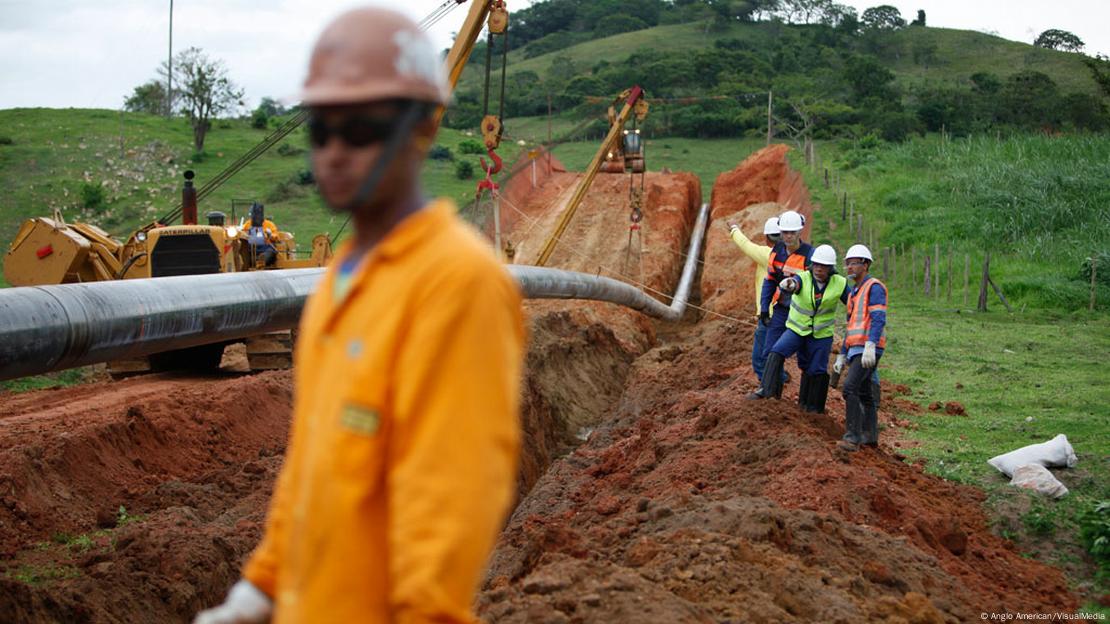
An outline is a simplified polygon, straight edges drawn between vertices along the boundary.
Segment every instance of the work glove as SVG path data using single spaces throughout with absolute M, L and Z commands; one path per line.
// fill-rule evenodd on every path
M 833 366 L 834 373 L 839 374 L 841 373 L 846 362 L 846 356 L 842 353 L 838 354 Z
M 240 580 L 230 590 L 223 604 L 201 612 L 195 617 L 193 624 L 264 624 L 270 621 L 273 611 L 273 604 L 271 599 L 247 580 Z
M 796 280 L 792 278 L 786 278 L 780 282 L 779 287 L 782 291 L 789 293 L 793 293 L 798 287 Z
M 861 365 L 865 368 L 874 368 L 876 364 L 876 346 L 874 342 L 868 341 L 865 345 L 863 353 L 861 357 Z
M 769 326 L 770 320 L 770 312 L 765 310 L 760 312 L 760 317 L 759 315 L 760 323 L 764 326 Z

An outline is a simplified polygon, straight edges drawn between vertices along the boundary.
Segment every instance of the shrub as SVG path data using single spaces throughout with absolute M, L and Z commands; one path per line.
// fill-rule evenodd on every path
M 102 211 L 106 206 L 106 198 L 103 186 L 99 183 L 90 183 L 86 182 L 82 184 L 80 193 L 82 204 L 86 209 L 96 212 Z
M 294 174 L 293 180 L 297 185 L 304 186 L 314 184 L 315 180 L 313 172 L 309 169 L 303 169 Z
M 437 145 L 432 146 L 427 156 L 433 160 L 453 160 L 454 156 L 451 151 L 447 146 Z
M 0 135 L 0 145 L 13 145 L 13 139 L 9 136 L 4 135 Z
M 473 178 L 474 172 L 474 165 L 468 161 L 457 161 L 455 168 L 455 174 L 458 179 L 464 180 Z
M 277 153 L 282 156 L 295 156 L 303 154 L 306 150 L 302 147 L 298 147 L 286 142 L 281 144 L 277 149 Z
M 251 127 L 257 129 L 264 129 L 268 127 L 270 117 L 265 111 L 258 107 L 252 114 L 251 123 Z
M 1080 537 L 1084 546 L 1087 550 L 1099 564 L 1104 574 L 1110 572 L 1110 501 L 1101 501 L 1080 515 L 1079 519 L 1080 531 Z
M 471 139 L 467 139 L 460 142 L 458 148 L 461 154 L 485 154 L 486 150 L 483 143 L 479 141 Z

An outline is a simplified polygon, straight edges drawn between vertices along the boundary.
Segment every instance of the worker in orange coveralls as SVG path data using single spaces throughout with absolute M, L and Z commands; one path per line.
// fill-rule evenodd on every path
M 317 622 L 371 623 L 474 622 L 471 605 L 490 552 L 513 498 L 520 440 L 518 413 L 524 338 L 520 291 L 481 236 L 461 221 L 449 200 L 425 201 L 419 186 L 419 171 L 437 130 L 433 112 L 448 101 L 449 92 L 439 54 L 414 23 L 392 10 L 371 8 L 349 11 L 327 26 L 315 47 L 302 97 L 312 116 L 308 124 L 314 172 L 323 198 L 331 207 L 351 212 L 356 234 L 339 251 L 305 308 L 295 355 L 295 399 L 291 437 L 270 505 L 264 536 L 222 605 L 197 615 L 196 623 Z

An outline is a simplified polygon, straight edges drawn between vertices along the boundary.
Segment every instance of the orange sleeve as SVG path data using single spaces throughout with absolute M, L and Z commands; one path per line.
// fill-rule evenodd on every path
M 507 273 L 492 261 L 469 266 L 465 261 L 426 285 L 398 358 L 394 421 L 390 442 L 388 530 L 391 613 L 399 624 L 419 622 L 474 622 L 471 605 L 490 552 L 514 496 L 520 439 L 518 412 L 524 338 L 520 293 Z
M 289 519 L 293 512 L 293 506 L 296 499 L 295 485 L 300 482 L 301 460 L 303 453 L 297 451 L 305 445 L 301 440 L 304 434 L 299 432 L 305 427 L 298 424 L 303 417 L 304 410 L 295 406 L 293 411 L 294 419 L 292 423 L 284 461 L 275 483 L 268 510 L 263 537 L 243 568 L 242 576 L 273 599 L 275 595 L 278 567 L 284 556 L 284 547 L 290 540 Z M 298 335 L 298 343 L 312 339 L 306 328 L 310 325 L 307 321 L 313 317 L 313 310 L 321 305 L 322 292 L 327 292 L 326 288 L 321 288 L 307 300 Z M 294 347 L 294 371 L 310 370 L 315 363 L 303 361 L 312 351 Z

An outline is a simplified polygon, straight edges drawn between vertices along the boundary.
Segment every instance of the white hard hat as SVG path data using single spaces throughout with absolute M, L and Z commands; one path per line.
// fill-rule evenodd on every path
M 804 226 L 804 222 L 800 214 L 792 210 L 788 210 L 779 216 L 779 227 L 782 232 L 794 232 L 802 230 Z
M 856 244 L 848 249 L 845 258 L 846 260 L 852 258 L 862 258 L 868 260 L 870 263 L 873 259 L 870 250 L 864 245 L 860 244 Z
M 780 234 L 779 219 L 778 217 L 770 217 L 765 223 L 763 233 L 766 235 L 776 235 Z
M 817 247 L 814 251 L 811 257 L 811 262 L 817 264 L 829 266 L 836 266 L 836 254 L 835 250 L 831 245 L 824 244 Z

